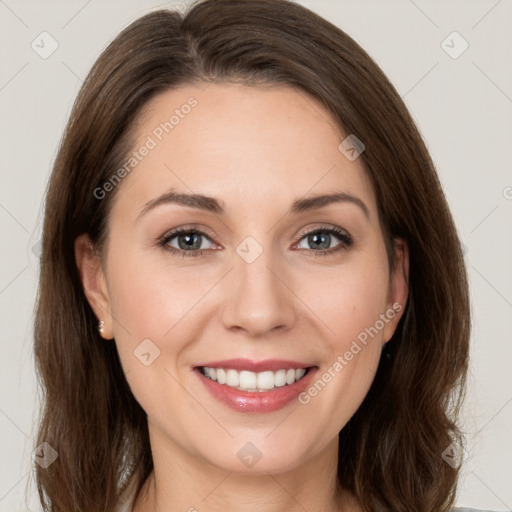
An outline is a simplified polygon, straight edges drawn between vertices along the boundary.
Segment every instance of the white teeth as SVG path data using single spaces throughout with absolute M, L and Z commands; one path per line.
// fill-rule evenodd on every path
M 231 387 L 238 387 L 240 384 L 240 378 L 239 374 L 236 370 L 230 369 L 228 369 L 226 373 L 226 384 Z
M 280 387 L 292 384 L 305 376 L 307 370 L 305 368 L 293 369 L 281 369 L 275 372 L 271 371 L 266 371 L 258 373 L 243 370 L 239 372 L 233 369 L 224 369 L 218 368 L 202 367 L 203 374 L 212 380 L 243 391 L 266 391 L 271 390 L 275 387 Z
M 256 385 L 257 381 L 257 377 L 256 373 L 248 371 L 242 371 L 239 373 L 240 377 L 239 386 L 244 389 L 252 389 L 257 387 Z
M 217 374 L 217 380 L 219 384 L 225 384 L 226 382 L 226 371 L 223 369 L 217 369 L 216 376 Z
M 295 370 L 295 380 L 299 380 L 305 375 L 306 371 L 307 370 L 302 368 L 300 369 Z
M 257 385 L 256 387 L 260 389 L 267 389 L 269 390 L 274 388 L 274 372 L 270 371 L 266 371 L 257 374 Z
M 215 369 L 205 367 L 204 369 L 206 376 L 213 380 L 217 380 L 216 372 Z
M 278 370 L 274 375 L 274 385 L 277 387 L 281 387 L 285 385 L 286 385 L 286 377 L 287 371 L 283 369 L 284 370 Z

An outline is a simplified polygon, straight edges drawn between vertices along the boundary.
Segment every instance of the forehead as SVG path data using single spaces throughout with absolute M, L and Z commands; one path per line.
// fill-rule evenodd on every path
M 213 83 L 198 85 L 189 85 L 163 92 L 149 102 L 141 113 L 134 128 L 135 138 L 133 164 L 122 183 L 125 192 L 121 193 L 132 207 L 140 205 L 174 186 L 180 190 L 222 198 L 227 205 L 238 202 L 289 206 L 291 202 L 303 196 L 336 190 L 354 194 L 364 197 L 371 212 L 374 208 L 373 190 L 360 158 L 350 161 L 338 147 L 346 137 L 329 112 L 315 99 L 303 92 L 286 86 L 259 87 L 224 83 Z

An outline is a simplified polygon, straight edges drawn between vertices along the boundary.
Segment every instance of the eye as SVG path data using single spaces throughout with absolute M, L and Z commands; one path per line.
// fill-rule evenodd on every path
M 210 240 L 206 234 L 200 230 L 188 228 L 179 228 L 169 233 L 167 233 L 158 243 L 176 254 L 181 253 L 183 257 L 192 256 L 202 255 L 204 250 L 209 248 L 207 243 L 205 246 L 205 240 Z
M 298 247 L 318 254 L 319 255 L 327 255 L 339 252 L 339 251 L 348 249 L 353 243 L 353 241 L 349 234 L 339 228 L 331 227 L 321 227 L 302 234 Z M 333 247 L 332 244 L 336 239 L 340 242 Z M 302 246 L 300 244 L 309 244 L 310 248 Z
M 340 251 L 348 249 L 353 243 L 351 236 L 342 229 L 330 226 L 324 226 L 302 234 L 300 241 L 296 246 L 316 255 L 331 255 Z M 213 244 L 209 236 L 202 231 L 195 228 L 178 228 L 162 236 L 158 244 L 176 255 L 181 255 L 182 257 L 199 256 L 210 248 L 208 243 Z M 303 244 L 309 244 L 311 248 L 303 247 Z M 332 244 L 338 240 L 338 244 L 332 246 Z

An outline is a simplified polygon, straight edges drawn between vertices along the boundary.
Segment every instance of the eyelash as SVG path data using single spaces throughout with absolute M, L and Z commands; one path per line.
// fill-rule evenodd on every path
M 299 243 L 306 236 L 318 233 L 326 233 L 334 236 L 339 239 L 340 244 L 333 248 L 324 250 L 300 249 L 312 253 L 316 256 L 324 256 L 336 254 L 347 249 L 352 246 L 353 241 L 350 235 L 339 228 L 327 226 L 322 226 L 300 234 Z M 194 228 L 178 228 L 164 235 L 158 239 L 158 245 L 169 251 L 174 255 L 182 254 L 182 257 L 194 257 L 203 255 L 207 250 L 187 251 L 166 245 L 173 239 L 181 234 L 191 234 L 203 236 L 209 239 L 211 238 L 204 232 Z

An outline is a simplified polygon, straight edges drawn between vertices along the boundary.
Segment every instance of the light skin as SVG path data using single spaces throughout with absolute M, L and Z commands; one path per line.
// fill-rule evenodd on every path
M 373 381 L 382 349 L 395 330 L 407 300 L 408 255 L 405 243 L 396 252 L 398 265 L 390 271 L 373 189 L 360 158 L 350 162 L 337 147 L 345 137 L 327 111 L 314 99 L 289 87 L 258 88 L 232 84 L 212 84 L 202 87 L 190 85 L 162 93 L 147 104 L 136 129 L 137 139 L 134 150 L 141 147 L 155 128 L 193 95 L 198 104 L 121 181 L 109 219 L 108 243 L 101 257 L 92 250 L 87 234 L 79 237 L 74 245 L 86 297 L 99 320 L 103 321 L 105 343 L 115 343 L 132 392 L 147 414 L 155 470 L 146 484 L 147 498 L 137 500 L 136 512 L 172 512 L 192 510 L 215 512 L 361 511 L 360 505 L 345 492 L 339 509 L 334 500 L 339 432 L 361 404 Z M 203 362 L 241 357 L 257 360 L 273 358 L 303 361 L 318 366 L 319 376 L 349 349 L 356 337 L 395 305 L 403 306 L 324 388 L 305 405 L 296 400 L 277 411 L 266 413 L 238 413 L 210 396 L 192 367 Z M 215 197 L 226 209 L 222 214 L 173 203 L 163 203 L 140 215 L 146 204 L 172 188 L 181 193 Z M 160 237 L 178 227 L 195 228 L 206 233 L 199 240 L 203 254 L 188 257 L 178 236 L 168 241 L 180 254 L 157 244 Z M 333 202 L 320 208 L 288 213 L 295 200 L 341 191 L 358 199 L 365 207 L 352 200 Z M 148 338 L 161 352 L 148 367 L 133 355 L 138 345 Z M 235 249 L 250 235 L 263 252 L 250 264 Z M 250 469 L 236 455 L 250 441 L 261 453 L 261 459 Z M 339 228 L 353 243 L 325 233 L 326 228 Z M 318 232 L 324 235 L 325 246 L 303 233 Z

